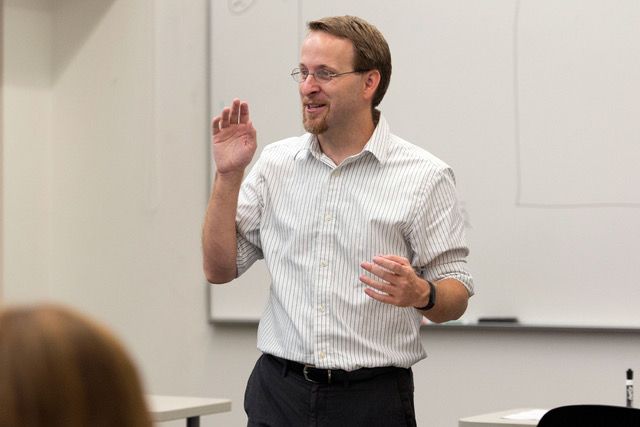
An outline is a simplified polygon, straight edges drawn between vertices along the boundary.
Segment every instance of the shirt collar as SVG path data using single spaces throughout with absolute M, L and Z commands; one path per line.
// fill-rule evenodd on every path
M 366 152 L 371 153 L 380 163 L 384 163 L 388 159 L 390 148 L 389 127 L 387 121 L 380 112 L 376 110 L 379 117 L 377 125 L 371 137 L 361 152 L 355 156 L 359 156 Z M 318 160 L 323 156 L 317 137 L 311 133 L 307 133 L 302 136 L 302 142 L 294 157 L 295 158 L 304 153 L 314 155 Z
M 379 112 L 379 120 L 372 136 L 363 149 L 363 152 L 366 151 L 370 152 L 380 163 L 385 163 L 389 156 L 390 146 L 390 133 L 388 124 L 383 115 Z

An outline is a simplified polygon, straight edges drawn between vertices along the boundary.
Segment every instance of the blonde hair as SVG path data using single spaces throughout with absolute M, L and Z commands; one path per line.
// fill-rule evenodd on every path
M 58 305 L 45 304 L 41 305 L 7 308 L 0 313 L 0 427 L 87 427 L 151 427 L 151 422 L 137 370 L 121 344 L 109 330 L 97 322 L 75 311 Z
M 373 25 L 358 17 L 349 15 L 329 17 L 307 22 L 308 31 L 322 31 L 332 35 L 350 40 L 354 46 L 354 55 L 353 64 L 354 70 L 378 70 L 380 74 L 380 82 L 372 100 L 372 108 L 378 107 L 384 96 L 390 83 L 392 68 L 390 49 L 386 40 L 379 30 Z

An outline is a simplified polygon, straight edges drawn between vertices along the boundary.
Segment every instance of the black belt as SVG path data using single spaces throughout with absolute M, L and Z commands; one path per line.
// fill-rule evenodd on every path
M 362 368 L 352 371 L 347 371 L 339 369 L 323 369 L 317 368 L 312 365 L 307 365 L 270 355 L 281 364 L 284 365 L 286 370 L 297 374 L 304 377 L 308 381 L 314 383 L 328 384 L 335 383 L 347 383 L 367 380 L 380 375 L 407 369 L 390 366 L 389 367 L 367 368 Z

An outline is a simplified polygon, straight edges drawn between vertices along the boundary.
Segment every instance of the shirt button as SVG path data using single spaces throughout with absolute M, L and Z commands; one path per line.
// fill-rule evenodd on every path
M 333 171 L 332 176 L 334 177 L 338 177 L 340 174 L 340 170 L 337 169 Z
M 328 222 L 332 220 L 332 216 L 330 215 L 326 215 L 325 218 L 326 221 Z
M 325 307 L 324 306 L 320 306 L 318 309 L 319 312 L 322 313 L 325 311 Z
M 323 352 L 322 351 L 319 355 L 320 359 L 322 359 L 326 358 L 326 354 Z
M 322 260 L 321 262 L 321 266 L 324 267 L 325 267 L 329 264 L 328 263 L 326 260 Z

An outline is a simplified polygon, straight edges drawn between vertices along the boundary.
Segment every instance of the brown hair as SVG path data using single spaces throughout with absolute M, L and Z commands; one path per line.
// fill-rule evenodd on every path
M 68 308 L 50 304 L 8 308 L 0 313 L 0 427 L 87 427 L 151 427 L 150 415 L 147 409 L 140 380 L 136 368 L 123 347 L 110 331 L 96 322 Z
M 372 108 L 377 107 L 382 100 L 389 86 L 392 68 L 390 49 L 384 37 L 377 28 L 361 18 L 353 16 L 336 16 L 308 22 L 307 26 L 310 31 L 323 31 L 338 37 L 345 38 L 351 41 L 354 46 L 354 70 L 378 70 L 381 76 L 380 82 L 372 101 Z

